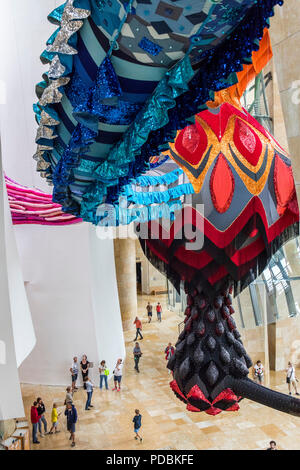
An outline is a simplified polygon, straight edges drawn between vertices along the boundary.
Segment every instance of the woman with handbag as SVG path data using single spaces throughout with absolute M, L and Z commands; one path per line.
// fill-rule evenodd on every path
M 86 355 L 83 355 L 80 364 L 82 376 L 83 384 L 84 389 L 86 389 L 86 384 L 85 380 L 88 376 L 89 370 L 89 366 L 90 364 L 88 360 Z

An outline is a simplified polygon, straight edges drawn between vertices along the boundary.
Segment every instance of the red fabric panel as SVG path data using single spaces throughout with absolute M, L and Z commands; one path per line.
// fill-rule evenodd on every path
M 222 152 L 218 157 L 212 172 L 210 180 L 210 186 L 211 198 L 214 205 L 216 209 L 219 213 L 223 213 L 227 211 L 232 201 L 235 186 L 235 182 L 234 177 L 230 168 Z
M 178 152 L 186 161 L 192 165 L 198 165 L 203 157 L 203 156 L 208 144 L 207 134 L 201 126 L 192 125 L 188 126 L 181 131 L 177 137 L 175 143 L 175 147 Z
M 249 127 L 245 122 L 238 118 L 235 123 L 235 127 L 234 131 L 233 138 L 235 145 L 240 153 L 244 156 L 251 165 L 256 166 L 261 155 L 262 151 L 262 143 L 256 132 Z

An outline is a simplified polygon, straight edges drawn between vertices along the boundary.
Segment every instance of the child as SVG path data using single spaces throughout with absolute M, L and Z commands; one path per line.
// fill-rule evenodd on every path
M 53 430 L 55 434 L 56 433 L 58 433 L 61 431 L 57 430 L 58 421 L 58 417 L 62 414 L 60 413 L 58 414 L 57 410 L 57 406 L 55 402 L 53 405 L 51 416 L 52 426 L 50 430 L 49 434 L 53 434 Z
M 141 442 L 142 442 L 142 438 L 139 434 L 139 431 L 141 427 L 141 423 L 142 415 L 140 414 L 138 409 L 135 410 L 135 415 L 133 419 L 135 436 L 136 441 L 139 437 L 140 441 Z

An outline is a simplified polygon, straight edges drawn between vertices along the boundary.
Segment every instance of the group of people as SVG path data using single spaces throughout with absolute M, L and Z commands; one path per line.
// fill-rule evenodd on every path
M 137 341 L 138 337 L 142 340 L 143 338 L 141 331 L 142 331 L 142 323 L 141 321 L 137 316 L 133 322 L 136 328 L 136 336 L 134 340 L 132 341 Z M 152 313 L 153 307 L 149 301 L 146 307 L 146 309 L 148 317 L 148 323 L 151 323 L 152 319 Z M 157 321 L 161 323 L 162 307 L 159 301 L 156 306 L 157 317 Z
M 92 366 L 92 363 L 89 362 L 86 355 L 83 355 L 80 364 L 80 368 L 82 376 L 84 390 L 85 389 L 89 395 L 88 394 L 87 402 L 90 403 L 91 394 L 95 385 L 92 382 L 89 378 L 89 370 Z M 104 385 L 106 390 L 108 390 L 108 379 L 110 372 L 106 364 L 106 360 L 102 360 L 99 365 L 99 372 L 100 378 L 99 387 L 101 391 Z M 115 386 L 111 391 L 121 391 L 121 386 L 122 374 L 123 362 L 120 357 L 117 362 L 113 372 L 114 376 L 114 382 Z M 78 359 L 75 355 L 70 371 L 71 372 L 72 388 L 73 392 L 77 390 L 76 383 L 78 378 L 79 368 Z M 90 407 L 87 405 L 86 409 Z
M 58 419 L 62 412 L 58 413 L 57 404 L 53 403 L 51 415 L 51 427 L 49 433 L 47 430 L 48 425 L 45 416 L 46 409 L 43 401 L 40 396 L 35 402 L 34 400 L 31 410 L 32 436 L 33 444 L 40 444 L 40 441 L 38 439 L 38 431 L 41 438 L 48 434 L 56 434 L 60 432 L 58 429 Z M 66 417 L 67 421 L 67 428 L 70 434 L 71 446 L 74 447 L 75 445 L 75 427 L 77 420 L 77 411 L 71 399 L 67 402 L 65 401 L 66 407 L 64 413 Z M 67 391 L 67 395 L 72 398 L 71 391 L 71 387 L 68 387 Z M 44 428 L 44 434 L 42 431 L 42 423 Z
M 86 355 L 83 355 L 80 363 L 78 363 L 78 359 L 75 355 L 70 369 L 72 385 L 67 387 L 65 399 L 64 403 L 65 407 L 64 413 L 67 421 L 67 429 L 70 434 L 71 446 L 75 447 L 75 430 L 78 417 L 77 411 L 73 402 L 73 395 L 79 389 L 76 385 L 80 369 L 82 376 L 83 386 L 87 394 L 85 409 L 87 411 L 93 409 L 92 400 L 94 385 L 89 376 L 89 371 L 93 364 L 89 362 Z M 34 402 L 31 408 L 32 436 L 34 444 L 39 444 L 38 431 L 42 438 L 47 434 L 55 434 L 60 432 L 58 428 L 58 421 L 62 412 L 58 413 L 57 404 L 53 403 L 51 415 L 51 427 L 48 433 L 48 425 L 45 416 L 46 409 L 42 398 L 38 397 Z M 142 328 L 142 322 L 137 316 L 134 322 L 136 329 L 135 345 L 133 349 L 134 365 L 135 370 L 139 373 L 139 363 L 142 353 L 139 343 L 137 341 L 138 335 L 143 339 L 141 332 Z M 295 369 L 292 363 L 288 361 L 288 366 L 286 370 L 286 380 L 290 396 L 292 393 L 291 386 L 293 386 L 296 395 L 299 395 L 297 388 L 297 384 L 298 380 L 295 373 Z M 119 358 L 113 371 L 114 387 L 112 391 L 121 391 L 121 387 L 123 364 L 123 360 Z M 99 374 L 100 376 L 99 387 L 101 391 L 104 387 L 108 391 L 108 378 L 110 373 L 105 360 L 102 360 L 99 365 Z M 264 367 L 261 360 L 257 360 L 253 368 L 253 378 L 258 384 L 263 384 L 264 380 Z M 133 418 L 135 439 L 143 440 L 140 434 L 142 416 L 137 408 Z M 169 361 L 176 349 L 169 342 L 164 351 L 166 361 Z M 150 324 L 152 317 L 152 306 L 149 301 L 146 307 Z M 161 306 L 159 302 L 156 307 L 158 321 L 161 321 Z M 277 450 L 275 441 L 271 441 L 269 450 Z
M 75 355 L 70 369 L 71 375 L 71 381 L 72 385 L 67 387 L 64 404 L 65 408 L 64 414 L 67 420 L 67 428 L 70 433 L 71 446 L 75 447 L 75 429 L 78 416 L 76 408 L 73 402 L 73 395 L 79 389 L 76 385 L 80 368 L 83 381 L 83 386 L 86 391 L 87 395 L 85 406 L 86 411 L 93 409 L 92 400 L 94 385 L 89 376 L 89 370 L 92 364 L 88 360 L 86 355 L 83 355 L 79 365 L 78 359 Z M 48 424 L 45 415 L 46 409 L 42 398 L 38 397 L 33 403 L 31 410 L 32 436 L 32 440 L 34 444 L 40 444 L 38 437 L 38 431 L 41 438 L 48 434 L 55 434 L 59 433 L 58 424 L 59 418 L 62 412 L 58 412 L 57 404 L 53 403 L 51 415 L 51 427 L 48 433 Z M 121 386 L 123 361 L 120 357 L 117 362 L 113 372 L 114 376 L 114 387 L 111 391 L 121 391 Z M 100 391 L 105 385 L 105 389 L 108 390 L 108 381 L 109 371 L 105 360 L 102 360 L 99 365 L 100 380 L 99 385 Z
M 146 307 L 146 308 L 146 309 L 148 317 L 148 323 L 151 323 L 152 319 L 152 313 L 153 307 L 151 303 L 149 301 Z M 161 322 L 162 308 L 162 307 L 159 301 L 156 306 L 157 320 L 157 321 Z
M 298 380 L 295 373 L 295 368 L 291 362 L 289 360 L 288 365 L 288 366 L 286 370 L 286 382 L 288 386 L 288 391 L 291 396 L 292 392 L 291 386 L 293 386 L 294 391 L 296 395 L 299 395 L 297 388 L 297 384 Z M 262 360 L 258 360 L 254 366 L 253 369 L 253 375 L 254 381 L 255 381 L 260 384 L 263 384 L 264 378 L 264 367 L 261 361 Z
M 139 344 L 137 341 L 138 337 L 143 341 L 143 336 L 141 332 L 142 330 L 142 322 L 137 316 L 133 322 L 136 328 L 136 335 L 134 339 L 135 345 L 133 349 L 134 364 L 134 368 L 138 373 L 140 372 L 139 367 L 139 361 L 142 356 L 142 352 Z M 169 360 L 171 356 L 175 351 L 174 347 L 170 343 L 165 350 L 166 360 Z M 152 315 L 153 307 L 149 301 L 146 307 L 148 318 L 148 323 L 151 323 L 152 319 Z M 162 307 L 159 301 L 156 306 L 157 317 L 157 321 L 161 322 Z

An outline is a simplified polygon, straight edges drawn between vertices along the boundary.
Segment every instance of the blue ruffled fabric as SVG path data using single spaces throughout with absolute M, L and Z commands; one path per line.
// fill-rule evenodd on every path
M 52 175 L 52 170 L 51 166 L 45 170 L 38 170 L 44 173 L 49 183 L 59 184 L 58 188 L 55 188 L 54 193 L 63 200 L 62 194 L 69 194 L 70 192 L 66 186 L 67 182 L 72 180 L 71 171 L 73 157 L 72 146 L 72 141 L 63 154 L 66 158 L 66 162 L 60 162 L 59 168 L 56 171 L 56 175 Z M 40 58 L 43 64 L 50 64 L 57 55 L 64 70 L 61 74 L 59 78 L 67 77 L 72 73 L 73 69 L 74 55 L 57 52 L 50 52 L 45 49 Z M 55 38 L 60 30 L 64 9 L 67 3 L 67 2 L 56 8 L 49 14 L 48 19 L 51 23 L 58 25 L 59 27 L 51 36 L 47 41 L 47 45 L 53 44 Z M 40 122 L 42 110 L 59 122 L 58 116 L 52 104 L 42 106 L 39 102 L 33 106 L 37 122 Z M 36 87 L 36 95 L 41 99 L 43 92 L 49 85 L 48 74 L 44 74 L 44 81 L 39 83 Z M 91 5 L 89 0 L 75 0 L 73 6 L 85 10 L 90 11 Z M 78 204 L 65 197 L 66 203 L 62 210 L 68 211 L 67 206 L 75 213 L 79 214 L 79 209 Z M 67 44 L 77 50 L 78 35 L 75 31 L 70 37 Z M 42 157 L 45 162 L 51 162 L 51 151 L 45 150 Z M 106 0 L 99 0 L 99 11 L 105 4 Z M 49 141 L 46 147 L 54 148 L 54 141 Z M 63 95 L 65 92 L 63 85 L 58 89 Z M 75 167 L 75 160 L 78 164 L 78 154 L 76 160 L 75 158 L 73 167 Z M 39 145 L 43 145 L 40 141 L 36 141 Z M 60 176 L 58 174 L 60 168 L 62 172 Z M 81 130 L 79 127 L 78 131 L 80 134 Z M 56 143 L 57 148 L 60 145 Z
M 258 49 L 259 41 L 262 37 L 264 28 L 269 25 L 269 17 L 274 15 L 273 9 L 276 4 L 283 5 L 282 0 L 266 0 L 258 2 L 249 12 L 232 34 L 218 47 L 204 52 L 201 56 L 201 63 L 195 75 L 188 56 L 166 73 L 143 110 L 139 114 L 134 122 L 118 144 L 111 151 L 107 160 L 99 166 L 95 172 L 96 180 L 84 195 L 81 207 L 81 217 L 87 221 L 94 222 L 94 212 L 102 198 L 105 181 L 119 179 L 118 185 L 107 188 L 107 201 L 112 202 L 116 201 L 124 185 L 149 168 L 149 158 L 160 153 L 168 142 L 174 140 L 177 130 L 182 129 L 190 123 L 190 118 L 205 108 L 206 101 L 213 99 L 214 92 L 232 85 L 237 81 L 235 72 L 242 70 L 244 63 L 250 63 L 252 51 Z
M 169 142 L 174 140 L 178 129 L 182 129 L 193 120 L 193 115 L 205 108 L 205 102 L 213 98 L 214 92 L 227 87 L 236 82 L 236 72 L 242 69 L 243 63 L 249 63 L 252 51 L 258 49 L 258 41 L 262 36 L 264 27 L 268 25 L 268 18 L 273 15 L 273 7 L 277 4 L 282 4 L 282 0 L 259 0 L 236 29 L 219 46 L 197 54 L 197 59 L 200 64 L 198 70 L 194 71 L 192 66 L 195 62 L 195 55 L 187 55 L 169 71 L 165 75 L 142 110 L 134 103 L 122 102 L 120 86 L 109 57 L 116 43 L 117 34 L 106 57 L 98 69 L 97 78 L 92 88 L 88 89 L 73 78 L 67 93 L 74 108 L 75 116 L 78 122 L 69 142 L 51 177 L 51 169 L 47 170 L 49 179 L 53 178 L 54 187 L 53 200 L 60 203 L 65 211 L 71 212 L 87 221 L 98 223 L 96 213 L 99 205 L 104 199 L 108 203 L 118 204 L 118 198 L 125 186 L 133 182 L 150 168 L 149 158 L 167 149 Z M 111 151 L 105 161 L 98 166 L 93 175 L 95 182 L 88 188 L 80 204 L 73 199 L 69 185 L 74 181 L 73 171 L 80 165 L 80 155 L 88 152 L 90 145 L 96 141 L 99 118 L 103 122 L 129 124 L 136 115 L 129 129 Z M 73 72 L 73 55 L 59 54 L 60 62 L 66 68 L 62 76 L 67 76 Z M 60 24 L 65 3 L 49 15 L 49 19 L 56 24 Z M 75 0 L 74 7 L 91 9 L 90 0 Z M 49 62 L 54 58 L 55 54 L 44 51 L 41 57 L 43 62 Z M 36 87 L 39 96 L 48 85 L 47 79 Z M 75 48 L 77 44 L 77 34 L 73 33 L 68 44 Z M 97 0 L 99 12 L 107 0 Z M 125 4 L 127 14 L 131 8 L 132 0 Z M 39 104 L 36 110 L 38 121 L 42 109 Z M 47 44 L 54 42 L 57 31 L 51 37 Z M 48 162 L 49 156 L 48 150 L 44 155 L 44 159 Z M 118 107 L 109 105 L 118 99 Z M 121 22 L 119 31 L 126 20 L 125 16 Z M 49 147 L 53 146 L 53 141 L 47 141 Z
M 136 178 L 136 182 L 139 186 L 143 186 L 145 187 L 149 186 L 162 185 L 168 185 L 177 181 L 180 175 L 184 173 L 182 169 L 178 168 L 169 173 L 156 176 L 146 175 L 142 175 Z
M 174 187 L 164 191 L 138 192 L 133 190 L 131 185 L 126 186 L 122 192 L 122 196 L 125 195 L 129 201 L 139 204 L 147 206 L 155 203 L 161 204 L 188 194 L 194 194 L 194 190 L 191 183 L 186 183 L 179 186 Z

